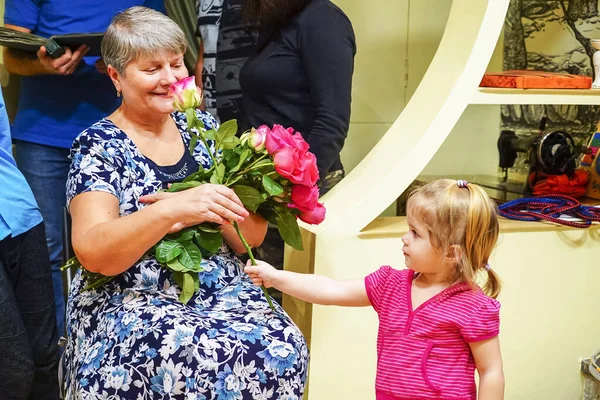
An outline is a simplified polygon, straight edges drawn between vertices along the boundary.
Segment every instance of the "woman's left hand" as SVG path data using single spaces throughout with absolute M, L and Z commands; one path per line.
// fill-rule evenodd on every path
M 205 222 L 214 222 L 220 224 L 228 221 L 242 222 L 249 214 L 233 190 L 222 185 L 204 184 L 197 187 L 174 193 L 166 192 L 158 192 L 140 197 L 140 202 L 148 204 L 159 202 L 170 211 L 167 211 L 173 216 L 176 222 L 169 232 L 175 232 L 189 226 L 196 225 Z

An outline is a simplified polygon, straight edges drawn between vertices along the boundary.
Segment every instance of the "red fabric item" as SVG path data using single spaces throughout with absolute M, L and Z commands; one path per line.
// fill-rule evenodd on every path
M 562 73 L 558 73 L 530 70 L 511 70 L 502 72 L 490 73 L 485 74 L 480 84 L 480 87 L 520 88 L 523 89 L 548 88 L 567 89 L 587 89 L 591 88 L 593 78 L 585 76 Z
M 552 194 L 562 194 L 577 198 L 584 196 L 586 192 L 586 187 L 589 177 L 589 173 L 585 170 L 580 168 L 576 170 L 574 175 L 571 179 L 566 175 L 548 175 L 540 172 L 532 173 L 529 177 L 529 184 L 533 189 L 533 193 L 535 196 Z

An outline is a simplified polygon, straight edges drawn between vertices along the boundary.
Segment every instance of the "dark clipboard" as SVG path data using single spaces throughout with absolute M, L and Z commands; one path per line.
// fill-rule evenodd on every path
M 45 46 L 48 54 L 52 57 L 57 58 L 64 54 L 64 47 L 68 47 L 74 50 L 81 45 L 86 45 L 90 48 L 86 56 L 101 56 L 101 43 L 104 33 L 69 34 L 63 35 L 55 35 L 50 38 L 45 38 L 34 34 L 17 31 L 6 27 L 0 27 L 0 45 L 10 48 L 17 49 L 26 52 L 35 54 L 41 46 Z
M 80 45 L 84 45 L 88 46 L 89 50 L 86 54 L 86 56 L 101 56 L 101 43 L 105 33 L 88 33 L 86 34 L 76 34 L 56 35 L 51 37 L 58 45 L 71 48 L 73 50 L 77 49 Z

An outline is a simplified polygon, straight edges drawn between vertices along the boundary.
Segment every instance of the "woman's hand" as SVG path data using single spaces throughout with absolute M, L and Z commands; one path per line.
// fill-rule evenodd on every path
M 207 184 L 203 184 L 197 187 L 174 193 L 160 192 L 140 197 L 140 202 L 150 204 L 158 202 L 162 202 L 169 207 L 169 212 L 176 216 L 177 221 L 170 230 L 169 233 L 176 232 L 186 227 L 199 224 L 205 222 L 213 222 L 218 224 L 222 224 L 228 221 L 237 222 L 242 222 L 249 214 L 237 196 L 234 191 L 222 185 Z
M 249 276 L 254 285 L 259 286 L 263 285 L 264 287 L 268 288 L 272 287 L 276 285 L 276 279 L 279 271 L 269 264 L 263 261 L 256 260 L 257 266 L 252 265 L 251 260 L 248 260 L 245 271 Z

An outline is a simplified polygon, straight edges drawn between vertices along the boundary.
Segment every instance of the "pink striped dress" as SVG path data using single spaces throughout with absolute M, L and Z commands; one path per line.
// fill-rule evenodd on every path
M 411 287 L 414 271 L 407 269 L 399 271 L 386 265 L 365 278 L 366 290 L 371 303 L 379 316 L 377 347 L 378 356 L 376 384 L 376 400 L 412 400 L 423 399 L 476 400 L 477 396 L 474 376 L 475 364 L 468 343 L 493 338 L 499 334 L 499 313 L 500 305 L 497 301 L 486 296 L 480 289 L 474 290 L 465 282 L 451 286 L 413 310 L 411 296 Z

